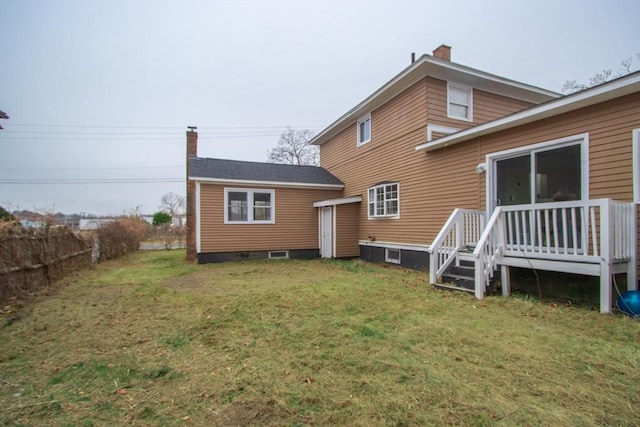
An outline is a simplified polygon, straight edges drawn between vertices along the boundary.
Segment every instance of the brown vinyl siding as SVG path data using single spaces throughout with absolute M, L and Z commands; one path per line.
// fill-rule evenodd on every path
M 609 198 L 629 202 L 633 200 L 632 147 L 632 130 L 640 127 L 640 94 L 636 93 L 579 110 L 529 124 L 460 144 L 464 146 L 475 145 L 479 148 L 481 159 L 487 154 L 512 148 L 520 147 L 585 133 L 589 133 L 589 199 Z M 485 209 L 484 192 L 480 208 Z M 640 220 L 640 211 L 637 218 Z M 640 258 L 637 265 L 640 267 Z
M 313 207 L 313 202 L 342 196 L 342 190 L 332 190 L 267 186 L 249 186 L 200 183 L 200 253 L 247 251 L 314 249 L 319 248 L 318 233 L 318 216 L 317 209 Z M 224 188 L 271 189 L 275 190 L 275 224 L 224 224 Z
M 359 256 L 359 247 L 358 243 L 359 227 L 359 214 L 361 203 L 352 203 L 350 204 L 336 205 L 336 252 L 335 256 L 339 258 L 346 257 L 355 257 Z
M 501 132 L 461 144 L 462 145 L 478 144 L 481 159 L 487 154 L 508 149 L 530 145 L 585 133 L 589 134 L 589 199 L 608 198 L 630 202 L 633 198 L 632 167 L 632 129 L 640 127 L 640 94 L 634 94 L 620 98 L 506 131 Z
M 427 77 L 427 99 L 429 123 L 461 129 L 465 129 L 474 125 L 499 118 L 534 105 L 528 102 L 490 93 L 473 88 L 473 122 L 462 120 L 448 118 L 447 89 L 447 81 Z
M 429 244 L 455 206 L 459 204 L 478 206 L 480 202 L 479 188 L 484 192 L 484 175 L 480 176 L 475 173 L 478 156 L 478 151 L 455 147 L 427 155 L 415 151 L 415 146 L 426 141 L 426 124 L 430 123 L 460 128 L 464 125 L 469 128 L 473 123 L 446 118 L 447 99 L 446 81 L 424 78 L 383 106 L 371 112 L 372 137 L 370 142 L 359 147 L 356 143 L 356 123 L 326 142 L 321 147 L 321 163 L 345 184 L 344 196 L 362 196 L 359 212 L 359 239 L 401 243 Z M 400 218 L 367 218 L 367 189 L 383 181 L 400 182 Z M 480 91 L 474 91 L 474 120 L 493 118 L 522 109 L 530 104 Z M 427 117 L 427 104 L 431 113 Z

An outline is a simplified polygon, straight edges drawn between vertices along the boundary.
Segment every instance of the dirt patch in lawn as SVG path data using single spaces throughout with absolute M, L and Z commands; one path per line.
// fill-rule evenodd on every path
M 245 426 L 249 425 L 262 426 L 273 426 L 290 425 L 301 419 L 286 407 L 273 400 L 259 401 L 261 400 L 244 400 L 234 402 L 224 407 L 213 417 L 212 421 L 215 425 L 226 426 Z
M 169 290 L 180 293 L 195 294 L 218 295 L 222 293 L 220 287 L 216 285 L 216 280 L 212 277 L 211 273 L 207 271 L 186 276 L 172 278 L 161 283 L 165 287 Z
M 275 261 L 264 261 L 225 263 L 208 265 L 198 272 L 171 278 L 160 283 L 170 291 L 179 293 L 199 295 L 220 295 L 254 293 L 257 287 L 263 290 L 274 290 L 307 286 L 324 283 L 339 274 L 343 274 L 343 269 L 338 266 L 330 264 L 321 260 L 309 261 L 300 261 L 288 260 L 283 262 Z

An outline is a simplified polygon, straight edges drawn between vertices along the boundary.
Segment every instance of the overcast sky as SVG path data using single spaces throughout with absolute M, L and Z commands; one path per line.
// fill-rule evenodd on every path
M 119 214 L 136 209 L 148 214 L 158 210 L 161 197 L 168 192 L 184 194 L 185 131 L 188 125 L 199 126 L 199 156 L 266 162 L 267 153 L 287 126 L 320 131 L 409 65 L 411 52 L 430 53 L 442 43 L 452 46 L 452 61 L 558 92 L 567 79 L 585 80 L 602 69 L 618 70 L 620 61 L 633 56 L 637 70 L 640 47 L 640 1 L 277 1 L 0 1 L 0 109 L 9 115 L 0 132 L 0 205 L 12 209 Z

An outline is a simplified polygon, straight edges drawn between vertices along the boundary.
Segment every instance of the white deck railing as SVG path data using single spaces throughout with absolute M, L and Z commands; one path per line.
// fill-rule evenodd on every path
M 475 261 L 475 294 L 477 298 L 481 299 L 487 289 L 497 267 L 497 263 L 504 249 L 504 245 L 500 243 L 504 241 L 504 228 L 501 223 L 503 216 L 501 207 L 497 207 L 494 211 L 487 224 L 474 249 L 473 254 Z
M 471 257 L 475 264 L 475 294 L 478 299 L 483 298 L 490 281 L 499 265 L 501 270 L 503 294 L 509 295 L 509 280 L 508 267 L 513 266 L 600 276 L 600 303 L 602 312 L 610 312 L 612 302 L 611 274 L 626 272 L 629 289 L 637 289 L 637 259 L 636 208 L 634 204 L 606 199 L 595 200 L 558 202 L 497 207 L 487 221 L 484 211 L 461 209 L 455 209 L 429 248 L 430 258 L 430 282 L 435 283 L 452 263 L 459 265 L 461 251 L 469 247 L 475 248 Z
M 547 203 L 530 205 L 502 206 L 501 226 L 505 226 L 503 243 L 505 256 L 516 255 L 559 260 L 575 261 L 579 258 L 581 262 L 599 262 L 602 257 L 606 257 L 609 261 L 626 260 L 631 256 L 631 250 L 635 245 L 632 227 L 635 213 L 633 204 L 604 199 Z
M 601 274 L 608 274 L 615 263 L 625 262 L 629 263 L 630 280 L 635 282 L 636 246 L 636 213 L 634 204 L 604 199 L 560 202 L 527 205 L 503 206 L 496 209 L 489 220 L 485 229 L 474 250 L 476 297 L 482 298 L 491 278 L 502 257 L 523 258 L 529 260 L 545 260 L 572 263 L 601 264 Z M 569 268 L 571 264 L 565 264 Z
M 459 209 L 455 209 L 429 248 L 430 258 L 430 266 L 429 270 L 431 283 L 436 283 L 437 280 L 451 263 L 455 261 L 458 263 L 458 253 L 463 248 L 478 241 L 485 226 L 485 212 L 479 210 Z

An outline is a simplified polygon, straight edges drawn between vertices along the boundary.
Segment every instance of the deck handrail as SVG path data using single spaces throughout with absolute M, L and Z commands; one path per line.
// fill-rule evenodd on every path
M 504 233 L 503 224 L 501 220 L 503 213 L 503 207 L 497 207 L 487 222 L 482 234 L 479 239 L 473 252 L 475 272 L 475 295 L 478 299 L 482 299 L 493 275 L 504 247 Z
M 430 266 L 429 271 L 430 283 L 436 283 L 438 279 L 446 269 L 453 261 L 457 260 L 457 256 L 461 248 L 470 243 L 475 243 L 479 237 L 484 227 L 485 217 L 485 211 L 456 208 L 449 217 L 447 221 L 434 240 L 428 249 Z
M 633 203 L 616 201 L 609 199 L 593 199 L 595 200 L 556 202 L 497 207 L 489 219 L 473 253 L 475 260 L 475 293 L 477 298 L 482 298 L 502 256 L 511 256 L 520 258 L 549 260 L 609 265 L 618 262 L 627 262 L 635 264 L 636 256 L 635 216 L 636 212 Z

